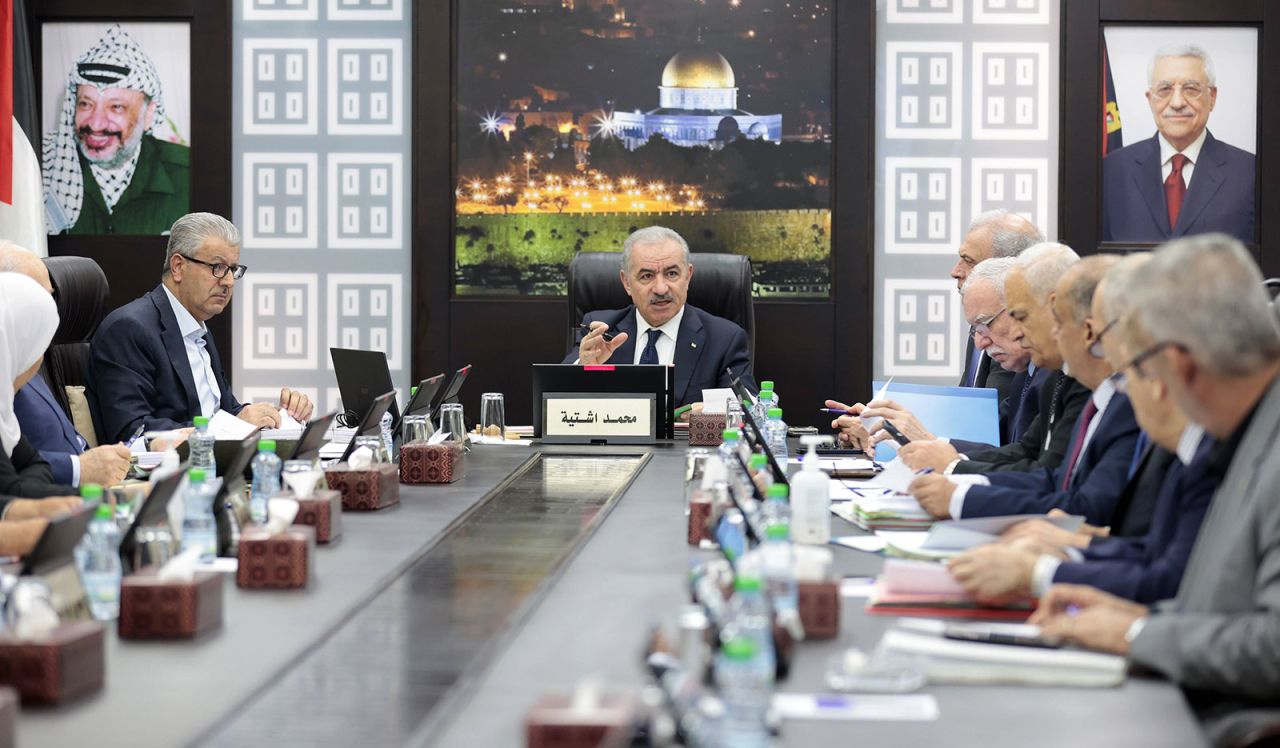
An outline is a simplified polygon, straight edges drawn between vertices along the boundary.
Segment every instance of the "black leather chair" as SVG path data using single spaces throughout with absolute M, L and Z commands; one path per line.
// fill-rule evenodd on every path
M 63 256 L 44 259 L 50 275 L 60 320 L 51 345 L 45 356 L 41 372 L 55 397 L 71 418 L 71 411 L 65 388 L 69 385 L 86 385 L 90 357 L 90 339 L 105 316 L 109 289 L 106 276 L 96 261 L 86 257 Z
M 692 253 L 691 260 L 694 270 L 686 302 L 712 314 L 735 322 L 745 330 L 748 340 L 750 360 L 754 364 L 755 339 L 752 272 L 749 258 L 739 255 L 715 253 Z M 568 290 L 568 336 L 566 350 L 572 348 L 578 339 L 577 328 L 586 313 L 599 310 L 620 309 L 632 303 L 619 279 L 620 252 L 583 252 L 576 255 L 569 265 Z

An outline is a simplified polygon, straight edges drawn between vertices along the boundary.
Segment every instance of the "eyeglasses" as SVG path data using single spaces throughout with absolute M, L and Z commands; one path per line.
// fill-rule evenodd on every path
M 183 255 L 178 255 L 190 262 L 196 263 L 210 268 L 211 273 L 215 279 L 223 279 L 230 271 L 234 280 L 242 278 L 247 271 L 247 266 L 238 264 L 236 265 L 228 265 L 224 263 L 212 263 Z
M 1129 391 L 1128 383 L 1129 381 L 1126 375 L 1122 372 L 1116 372 L 1111 377 L 1115 388 L 1118 393 L 1127 395 Z
M 1178 343 L 1171 341 L 1166 341 L 1155 344 L 1145 351 L 1134 358 L 1127 364 L 1120 369 L 1118 373 L 1123 374 L 1132 368 L 1141 378 L 1150 378 L 1141 368 L 1142 364 L 1170 346 L 1178 346 Z
M 1161 81 L 1149 91 L 1155 100 L 1164 101 L 1171 98 L 1175 90 L 1179 90 L 1183 98 L 1189 101 L 1195 101 L 1200 99 L 1204 92 L 1205 88 L 1202 84 L 1193 81 L 1176 85 L 1168 82 Z
M 1101 359 L 1105 357 L 1103 342 L 1103 336 L 1109 331 L 1119 322 L 1119 317 L 1107 323 L 1100 332 L 1099 331 L 1095 340 L 1090 346 L 1089 350 L 1089 354 L 1095 358 Z
M 1002 315 L 1007 311 L 1006 307 L 993 314 L 977 318 L 973 323 L 972 328 L 975 335 L 980 335 L 984 337 L 990 337 L 990 326 Z

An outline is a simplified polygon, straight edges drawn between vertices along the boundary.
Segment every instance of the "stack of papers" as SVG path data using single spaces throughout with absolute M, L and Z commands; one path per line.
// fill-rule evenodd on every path
M 868 601 L 866 610 L 872 613 L 912 616 L 917 615 L 1025 620 L 1033 610 L 1030 600 L 1003 607 L 983 606 L 973 599 L 940 563 L 891 558 L 887 560 L 877 581 L 876 591 Z
M 1002 684 L 1083 687 L 1114 687 L 1124 682 L 1126 670 L 1125 658 L 1067 648 L 1057 649 L 951 640 L 943 637 L 944 626 L 939 622 L 915 622 L 939 624 L 927 627 L 894 628 L 885 633 L 879 645 L 879 652 L 923 658 L 929 680 L 933 683 Z M 1038 627 L 992 624 L 974 624 L 1000 632 L 1038 635 Z
M 1074 516 L 1054 516 L 1026 514 L 941 521 L 935 523 L 925 532 L 907 532 L 885 533 L 888 554 L 905 558 L 932 560 L 949 558 L 972 548 L 996 541 L 1001 533 L 1020 522 L 1031 520 L 1043 520 L 1072 533 L 1081 526 L 1084 517 Z
M 851 502 L 852 514 L 851 522 L 869 531 L 896 530 L 927 530 L 936 522 L 919 504 L 915 499 L 909 496 L 886 495 L 877 497 L 861 497 Z

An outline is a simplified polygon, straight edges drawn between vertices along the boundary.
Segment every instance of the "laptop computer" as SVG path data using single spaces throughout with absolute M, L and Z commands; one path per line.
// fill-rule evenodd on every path
M 318 456 L 320 448 L 325 444 L 325 438 L 337 414 L 335 410 L 308 422 L 298 440 L 294 441 L 284 440 L 277 440 L 277 453 L 282 460 L 293 459 L 313 459 Z
M 375 398 L 361 419 L 339 462 L 347 462 L 355 448 L 356 436 L 378 433 L 380 429 L 380 423 L 383 415 L 393 403 L 395 396 L 394 390 L 385 393 Z
M 252 435 L 238 443 L 213 502 L 213 510 L 217 532 L 219 556 L 236 556 L 235 545 L 240 531 L 250 523 L 251 517 L 243 489 L 246 481 L 250 479 L 250 464 L 257 451 L 257 435 Z M 309 424 L 327 418 L 332 421 L 333 413 Z
M 453 373 L 447 385 L 439 391 L 439 398 L 432 402 L 430 415 L 433 421 L 438 421 L 439 415 L 439 409 L 442 404 L 457 402 L 457 397 L 472 367 L 472 364 L 468 364 Z
M 388 391 L 394 391 L 385 352 L 353 349 L 331 348 L 330 353 L 342 401 L 349 418 L 353 420 L 359 419 L 368 409 L 376 397 Z M 393 399 L 388 409 L 395 423 L 399 422 L 400 412 Z
M 179 470 L 153 484 L 150 491 L 141 504 L 130 525 L 122 537 L 119 550 L 124 572 L 128 574 L 134 571 L 134 562 L 136 557 L 137 535 L 140 529 L 167 521 L 169 504 L 186 474 L 186 470 Z

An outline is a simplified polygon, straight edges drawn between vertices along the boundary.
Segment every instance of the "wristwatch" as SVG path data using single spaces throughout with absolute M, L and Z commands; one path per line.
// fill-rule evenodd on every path
M 1147 616 L 1143 616 L 1133 621 L 1127 630 L 1124 636 L 1126 643 L 1131 645 L 1140 634 L 1144 628 L 1148 620 Z

